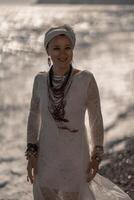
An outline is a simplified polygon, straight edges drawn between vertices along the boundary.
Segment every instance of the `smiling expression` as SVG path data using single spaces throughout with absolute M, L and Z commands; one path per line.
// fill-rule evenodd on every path
M 73 56 L 73 49 L 72 44 L 70 40 L 67 36 L 63 35 L 59 35 L 55 37 L 50 41 L 50 42 L 48 46 L 47 51 L 48 54 L 51 58 L 54 66 L 59 67 L 65 68 L 69 66 L 72 60 Z

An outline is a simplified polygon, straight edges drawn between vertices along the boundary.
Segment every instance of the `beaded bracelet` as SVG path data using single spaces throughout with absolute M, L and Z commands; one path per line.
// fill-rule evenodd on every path
M 104 151 L 103 146 L 96 145 L 94 149 L 96 153 L 96 154 L 103 155 L 104 153 Z
M 27 150 L 26 148 L 25 155 L 27 160 L 30 158 L 34 158 L 35 156 L 35 159 L 38 155 L 38 148 L 37 144 L 28 143 L 27 146 Z
M 92 154 L 91 159 L 95 159 L 97 162 L 101 162 L 104 152 L 103 146 L 96 145 L 94 148 L 93 155 Z

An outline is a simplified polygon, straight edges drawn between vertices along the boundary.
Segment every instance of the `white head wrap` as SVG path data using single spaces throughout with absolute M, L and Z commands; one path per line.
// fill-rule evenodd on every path
M 55 37 L 61 34 L 63 34 L 67 36 L 70 40 L 72 44 L 73 48 L 74 48 L 76 40 L 75 34 L 72 28 L 68 25 L 62 25 L 64 26 L 53 27 L 48 30 L 45 35 L 44 42 L 44 46 L 47 50 L 48 43 Z

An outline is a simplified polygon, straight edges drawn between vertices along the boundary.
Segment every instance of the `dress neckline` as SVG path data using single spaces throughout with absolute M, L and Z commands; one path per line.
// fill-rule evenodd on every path
M 72 77 L 72 79 L 76 77 L 82 73 L 86 71 L 87 70 L 79 70 L 78 72 L 73 74 Z M 59 77 L 57 76 L 61 77 L 65 77 L 65 75 L 62 76 L 56 75 L 55 76 Z M 48 76 L 48 71 L 47 74 Z M 76 68 L 75 70 L 77 70 Z M 73 70 L 74 70 L 74 69 L 73 68 Z
M 74 73 L 72 77 L 75 78 L 73 77 L 77 77 L 77 76 L 87 70 L 81 70 L 76 73 Z

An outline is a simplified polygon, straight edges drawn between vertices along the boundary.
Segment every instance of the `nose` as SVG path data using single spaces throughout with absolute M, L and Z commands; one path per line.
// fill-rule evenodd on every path
M 67 56 L 67 54 L 65 50 L 61 50 L 60 52 L 60 56 L 59 54 L 60 58 L 65 59 Z

